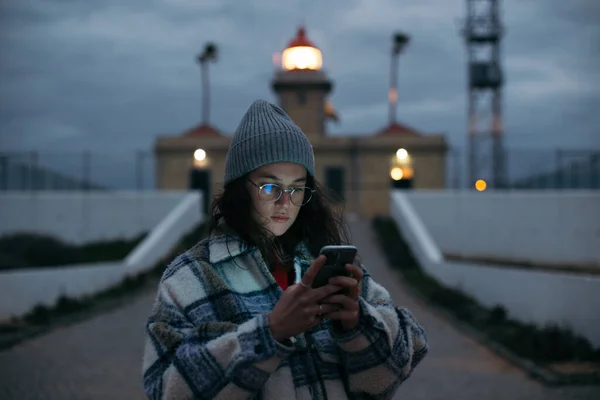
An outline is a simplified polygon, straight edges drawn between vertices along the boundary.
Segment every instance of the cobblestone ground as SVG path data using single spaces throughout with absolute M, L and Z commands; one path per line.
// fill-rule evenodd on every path
M 0 400 L 19 400 L 40 399 L 49 400 L 144 399 L 141 384 L 141 361 L 143 345 L 143 324 L 152 304 L 154 294 L 145 294 L 124 308 L 99 316 L 79 324 L 59 329 L 0 353 Z M 600 398 L 600 387 L 548 388 L 529 378 L 521 371 L 462 334 L 407 295 L 396 274 L 386 267 L 384 259 L 380 253 L 369 225 L 365 222 L 354 222 L 352 226 L 355 242 L 359 248 L 364 262 L 375 278 L 386 286 L 397 304 L 407 306 L 427 330 L 430 343 L 430 353 L 416 370 L 411 378 L 402 385 L 395 399 L 428 399 L 502 399 L 519 400 L 596 399 Z

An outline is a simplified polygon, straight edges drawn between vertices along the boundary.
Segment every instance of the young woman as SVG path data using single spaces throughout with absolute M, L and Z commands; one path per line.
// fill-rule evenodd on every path
M 307 138 L 282 109 L 259 99 L 251 105 L 233 136 L 226 162 L 224 193 L 215 200 L 210 236 L 173 261 L 163 274 L 154 306 L 146 328 L 147 338 L 144 359 L 144 387 L 148 397 L 155 399 L 333 399 L 356 398 L 389 399 L 427 352 L 426 335 L 408 310 L 394 306 L 386 290 L 374 281 L 362 265 L 345 265 L 351 275 L 331 278 L 327 285 L 316 288 L 310 287 L 326 258 L 318 253 L 323 246 L 348 243 L 340 218 L 328 204 L 325 192 L 315 181 L 313 149 Z

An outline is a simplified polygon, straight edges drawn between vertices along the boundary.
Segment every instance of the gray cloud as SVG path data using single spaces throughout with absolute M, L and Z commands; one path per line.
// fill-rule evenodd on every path
M 26 3 L 12 0 L 0 4 L 0 45 L 5 56 L 0 62 L 0 147 L 20 149 L 38 148 L 54 150 L 150 148 L 156 134 L 175 134 L 199 122 L 201 93 L 199 69 L 193 59 L 207 40 L 219 44 L 220 56 L 217 64 L 211 65 L 212 121 L 220 128 L 231 132 L 250 102 L 257 97 L 274 99 L 268 85 L 273 71 L 272 55 L 284 48 L 300 23 L 306 23 L 310 38 L 323 50 L 326 68 L 335 83 L 332 99 L 343 120 L 330 128 L 333 134 L 374 132 L 386 124 L 390 37 L 397 28 L 411 34 L 411 42 L 400 60 L 398 115 L 402 121 L 426 132 L 446 133 L 454 144 L 463 145 L 466 119 L 465 47 L 458 30 L 465 11 L 464 0 L 406 0 L 400 4 L 391 0 L 357 0 L 327 3 L 306 1 L 286 2 L 267 0 L 251 2 L 237 1 L 152 0 L 87 2 L 37 0 Z M 556 0 L 547 2 L 506 0 L 503 8 L 507 34 L 503 47 L 505 69 L 508 80 L 505 92 L 506 134 L 510 146 L 543 146 L 582 147 L 598 146 L 600 89 L 597 69 L 600 32 L 593 17 L 600 15 L 596 2 L 579 0 L 566 3 Z

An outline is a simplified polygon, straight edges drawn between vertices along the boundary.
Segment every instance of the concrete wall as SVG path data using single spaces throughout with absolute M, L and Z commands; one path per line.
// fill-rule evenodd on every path
M 523 192 L 519 191 L 479 193 L 472 191 L 417 191 L 406 194 L 413 207 L 443 253 L 471 257 L 478 257 L 550 264 L 600 265 L 600 191 Z
M 574 332 L 587 338 L 594 346 L 600 346 L 600 315 L 592 305 L 600 303 L 600 276 L 579 275 L 549 272 L 445 261 L 434 237 L 439 234 L 425 224 L 423 220 L 431 220 L 431 215 L 424 215 L 418 210 L 429 209 L 418 205 L 421 198 L 432 199 L 432 193 L 410 193 L 394 191 L 391 194 L 391 214 L 422 268 L 441 283 L 460 290 L 487 306 L 499 305 L 505 308 L 509 316 L 523 322 L 533 323 L 540 326 L 552 323 L 570 327 Z M 442 200 L 435 215 L 448 219 L 444 216 Z M 448 200 L 453 196 L 439 193 L 441 199 Z M 446 212 L 451 212 L 454 207 L 451 200 Z M 493 198 L 498 202 L 502 195 L 496 194 Z M 487 224 L 495 223 L 492 218 Z
M 125 259 L 113 262 L 38 268 L 22 270 L 0 271 L 0 320 L 5 320 L 11 317 L 24 315 L 37 305 L 53 306 L 61 295 L 75 298 L 94 294 L 119 284 L 125 277 L 149 270 L 169 254 L 182 237 L 204 220 L 199 205 L 202 200 L 200 193 L 180 193 L 180 199 L 150 231 L 146 237 Z M 116 207 L 115 215 L 118 210 L 127 210 L 127 207 Z M 114 198 L 111 205 L 119 202 Z
M 189 193 L 180 191 L 174 192 L 139 192 L 121 191 L 99 192 L 95 191 L 85 192 L 58 192 L 5 192 L 0 195 L 0 236 L 18 232 L 31 232 L 54 235 L 66 241 L 77 244 L 122 238 L 133 238 L 150 230 L 158 224 Z

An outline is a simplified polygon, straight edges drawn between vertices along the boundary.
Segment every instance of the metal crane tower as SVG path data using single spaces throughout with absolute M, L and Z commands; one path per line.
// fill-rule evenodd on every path
M 500 44 L 504 31 L 500 20 L 499 7 L 500 0 L 466 0 L 467 6 L 467 17 L 463 32 L 468 54 L 468 171 L 469 185 L 472 189 L 478 179 L 484 180 L 489 188 L 501 188 L 506 187 L 506 168 L 503 144 L 502 91 L 504 80 L 501 64 Z

